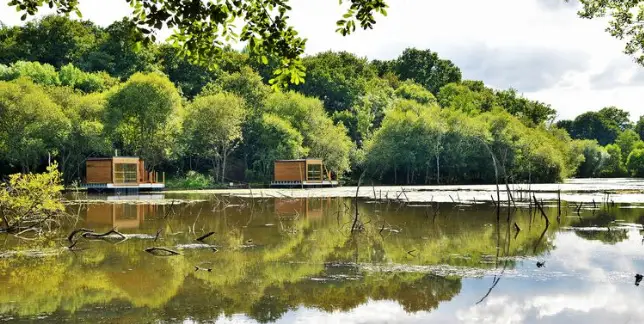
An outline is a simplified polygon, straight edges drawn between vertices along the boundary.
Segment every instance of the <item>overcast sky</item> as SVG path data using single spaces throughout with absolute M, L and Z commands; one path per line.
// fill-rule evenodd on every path
M 346 50 L 371 59 L 395 59 L 407 46 L 436 51 L 441 57 L 453 60 L 462 70 L 464 78 L 481 80 L 495 88 L 516 88 L 527 97 L 549 103 L 557 110 L 559 118 L 571 118 L 583 112 L 613 105 L 629 111 L 633 120 L 644 114 L 644 69 L 633 62 L 632 58 L 622 53 L 625 44 L 605 33 L 606 21 L 579 19 L 576 14 L 577 3 L 566 3 L 561 0 L 389 0 L 388 17 L 378 17 L 374 30 L 358 32 L 348 37 L 343 37 L 335 33 L 335 22 L 344 13 L 335 0 L 291 0 L 293 7 L 292 22 L 307 40 L 307 55 L 327 50 Z M 128 14 L 130 10 L 125 0 L 108 0 L 100 1 L 80 0 L 83 17 L 104 26 Z M 0 21 L 10 25 L 20 24 L 19 14 L 4 5 L 0 5 Z

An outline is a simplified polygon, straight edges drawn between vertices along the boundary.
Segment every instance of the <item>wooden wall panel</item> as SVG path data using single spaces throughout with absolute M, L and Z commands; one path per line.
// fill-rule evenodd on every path
M 274 167 L 274 181 L 303 181 L 306 176 L 306 166 L 305 161 L 276 161 Z
M 86 183 L 112 183 L 112 160 L 88 160 L 86 163 Z

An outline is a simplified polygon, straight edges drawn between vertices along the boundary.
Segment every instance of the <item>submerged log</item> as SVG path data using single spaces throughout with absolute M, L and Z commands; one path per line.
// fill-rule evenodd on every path
M 146 248 L 145 251 L 151 254 L 161 256 L 166 255 L 164 256 L 176 255 L 180 255 L 180 253 L 170 249 L 163 247 L 153 247 L 149 248 Z
M 201 236 L 196 239 L 197 240 L 195 241 L 204 242 L 202 241 L 209 237 L 213 235 L 214 234 L 216 233 L 214 232 L 208 232 L 208 233 Z
M 73 243 L 73 240 L 76 235 L 77 234 L 83 232 L 83 234 L 86 233 L 90 233 L 94 232 L 93 230 L 84 228 L 80 228 L 74 230 L 69 234 L 67 238 L 70 243 Z
M 115 234 L 125 241 L 126 237 L 126 236 L 116 230 L 116 228 L 113 228 L 113 229 L 109 231 L 102 234 L 98 234 L 91 232 L 86 232 L 82 234 L 82 238 L 83 237 L 87 239 L 103 239 L 108 238 L 111 234 Z

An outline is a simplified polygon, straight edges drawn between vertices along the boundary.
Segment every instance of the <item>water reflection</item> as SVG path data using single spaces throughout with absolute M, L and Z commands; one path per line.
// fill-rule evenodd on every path
M 70 212 L 83 218 L 76 224 L 70 223 L 57 237 L 44 242 L 23 241 L 7 237 L 3 251 L 26 251 L 0 260 L 0 318 L 30 321 L 42 316 L 42 321 L 141 322 L 190 320 L 312 322 L 501 322 L 579 322 L 599 323 L 610 316 L 636 322 L 644 319 L 634 303 L 641 292 L 634 284 L 634 274 L 644 268 L 639 221 L 642 210 L 629 207 L 582 211 L 580 217 L 570 211 L 547 228 L 535 210 L 519 209 L 513 212 L 511 221 L 498 221 L 491 206 L 441 204 L 411 206 L 363 201 L 357 207 L 364 230 L 358 234 L 349 235 L 354 211 L 349 199 L 310 198 L 244 199 L 224 196 L 191 203 L 167 203 L 182 196 L 169 196 L 152 202 L 98 203 L 70 206 Z M 70 252 L 60 246 L 71 227 L 116 228 L 125 233 L 162 233 L 158 241 L 134 236 L 123 242 L 80 241 L 81 251 Z M 142 251 L 150 246 L 163 246 L 180 250 L 181 256 L 157 258 Z M 190 245 L 198 236 L 210 231 L 216 232 L 205 243 L 217 246 L 218 252 Z M 28 253 L 36 247 L 56 254 L 50 257 L 34 258 Z M 212 272 L 195 270 L 195 266 L 213 268 Z M 536 262 L 545 262 L 546 267 L 537 267 Z M 620 307 L 610 301 L 625 302 Z

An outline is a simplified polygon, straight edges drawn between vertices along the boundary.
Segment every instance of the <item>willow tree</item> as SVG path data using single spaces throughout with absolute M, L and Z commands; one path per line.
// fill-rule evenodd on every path
M 198 97 L 187 107 L 184 123 L 184 137 L 191 152 L 196 153 L 213 161 L 214 178 L 221 182 L 225 182 L 226 162 L 227 158 L 239 144 L 242 138 L 242 125 L 245 119 L 247 109 L 244 100 L 234 94 L 224 93 Z

